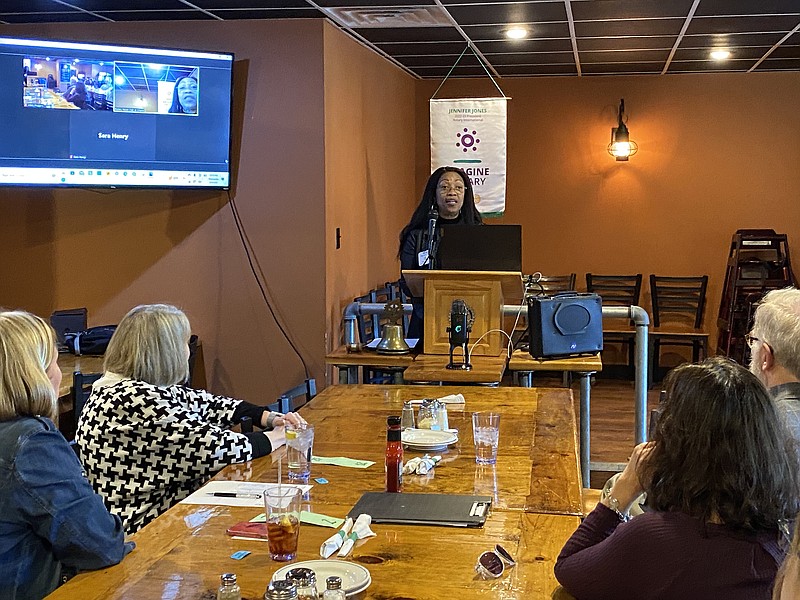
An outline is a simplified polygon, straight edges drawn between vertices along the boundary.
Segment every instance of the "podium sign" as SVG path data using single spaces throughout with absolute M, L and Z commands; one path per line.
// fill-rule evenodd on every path
M 462 298 L 472 310 L 475 318 L 470 335 L 469 347 L 473 355 L 498 356 L 506 345 L 506 338 L 499 330 L 486 336 L 472 349 L 474 342 L 487 331 L 502 329 L 502 306 L 507 302 L 519 302 L 523 296 L 522 275 L 518 272 L 423 270 L 406 270 L 403 274 L 413 297 L 424 297 L 424 343 L 423 350 L 425 354 L 449 354 L 450 347 L 447 329 L 453 300 Z

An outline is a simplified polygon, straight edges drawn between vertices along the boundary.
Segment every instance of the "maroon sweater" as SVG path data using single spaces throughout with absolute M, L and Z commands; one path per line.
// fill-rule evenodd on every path
M 721 525 L 705 524 L 681 512 L 648 512 L 622 524 L 616 513 L 599 503 L 573 534 L 563 548 L 555 566 L 555 575 L 564 588 L 579 600 L 612 599 L 618 600 L 679 599 L 770 600 L 773 582 L 784 553 L 778 548 L 778 533 L 749 534 L 737 532 Z

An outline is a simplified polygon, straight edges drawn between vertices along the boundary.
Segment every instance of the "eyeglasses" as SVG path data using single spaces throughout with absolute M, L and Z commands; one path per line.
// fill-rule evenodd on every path
M 744 337 L 746 342 L 747 342 L 748 346 L 752 347 L 756 341 L 762 341 L 761 339 L 750 334 L 746 334 Z
M 458 185 L 452 186 L 444 184 L 438 186 L 438 190 L 442 192 L 446 192 L 452 190 L 456 191 L 458 193 L 464 193 L 465 189 L 463 186 Z
M 510 568 L 516 565 L 516 562 L 510 554 L 501 545 L 496 544 L 494 551 L 487 551 L 481 554 L 476 565 L 476 571 L 484 577 L 494 579 L 498 578 L 504 573 L 506 565 Z

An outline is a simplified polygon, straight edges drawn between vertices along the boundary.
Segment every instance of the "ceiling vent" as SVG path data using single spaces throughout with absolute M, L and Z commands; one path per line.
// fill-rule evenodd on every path
M 359 8 L 349 8 L 331 7 L 323 9 L 336 21 L 349 28 L 397 28 L 453 26 L 445 10 L 437 6 L 420 6 L 404 7 Z

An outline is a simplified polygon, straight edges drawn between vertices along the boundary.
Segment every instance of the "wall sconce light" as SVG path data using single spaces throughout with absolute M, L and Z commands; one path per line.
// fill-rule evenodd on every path
M 614 156 L 616 161 L 628 161 L 630 157 L 638 152 L 638 146 L 635 141 L 630 140 L 628 129 L 624 121 L 624 99 L 621 99 L 618 114 L 618 126 L 612 128 L 611 141 L 608 145 L 607 149 L 610 155 Z

